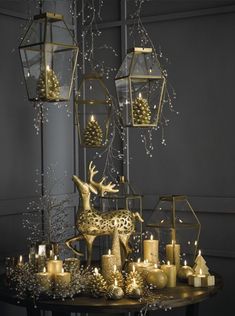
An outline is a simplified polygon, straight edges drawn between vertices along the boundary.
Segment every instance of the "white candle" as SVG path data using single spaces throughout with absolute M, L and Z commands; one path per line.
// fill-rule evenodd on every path
M 150 239 L 147 239 L 143 241 L 144 259 L 149 261 L 150 262 L 154 263 L 158 263 L 158 255 L 159 241 L 155 239 L 153 239 L 153 235 L 151 235 Z

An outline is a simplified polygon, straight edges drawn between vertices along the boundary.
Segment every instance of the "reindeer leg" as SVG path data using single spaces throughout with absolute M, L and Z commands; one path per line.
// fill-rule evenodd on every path
M 72 245 L 73 242 L 84 239 L 84 236 L 83 235 L 80 235 L 76 236 L 65 241 L 66 244 L 68 248 L 70 248 L 75 254 L 79 256 L 83 256 L 83 254 L 75 249 Z
M 94 235 L 84 235 L 85 241 L 86 239 L 88 254 L 88 260 L 87 264 L 88 266 L 91 265 L 92 253 L 93 243 L 95 239 L 98 236 Z
M 123 245 L 126 252 L 126 256 L 127 255 L 132 252 L 132 250 L 129 246 L 129 242 L 130 234 L 125 234 L 127 235 L 121 234 L 119 235 L 120 239 L 120 240 Z

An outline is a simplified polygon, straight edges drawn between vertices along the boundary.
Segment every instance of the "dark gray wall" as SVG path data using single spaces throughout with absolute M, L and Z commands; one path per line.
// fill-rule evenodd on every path
M 145 196 L 144 209 L 152 209 L 159 194 L 187 194 L 202 223 L 201 247 L 210 268 L 223 276 L 225 285 L 223 290 L 217 297 L 202 303 L 200 316 L 218 316 L 232 305 L 233 294 L 235 248 L 232 243 L 235 209 L 235 195 L 233 186 L 235 175 L 233 164 L 235 153 L 233 146 L 233 119 L 234 115 L 233 94 L 235 45 L 234 41 L 235 27 L 235 8 L 232 1 L 156 1 L 146 2 L 143 21 L 157 47 L 160 43 L 171 62 L 168 68 L 170 78 L 177 92 L 177 100 L 176 104 L 179 116 L 170 115 L 171 124 L 166 130 L 167 147 L 160 145 L 160 135 L 156 134 L 154 138 L 155 151 L 152 160 L 146 157 L 137 130 L 131 130 L 129 139 L 131 162 L 129 169 L 131 183 Z M 0 122 L 1 156 L 0 172 L 1 176 L 0 187 L 0 237 L 0 258 L 22 252 L 26 249 L 26 234 L 22 227 L 22 214 L 30 200 L 36 196 L 34 179 L 35 169 L 45 169 L 51 164 L 58 162 L 57 175 L 62 175 L 66 169 L 69 176 L 63 188 L 57 193 L 62 196 L 68 193 L 73 197 L 74 189 L 69 178 L 71 174 L 79 172 L 77 166 L 80 160 L 81 173 L 92 155 L 89 151 L 86 156 L 80 148 L 78 156 L 72 115 L 68 118 L 65 110 L 55 108 L 49 104 L 49 123 L 43 128 L 43 135 L 36 136 L 33 126 L 34 111 L 32 105 L 27 101 L 17 50 L 19 39 L 23 32 L 21 25 L 25 23 L 27 4 L 21 1 L 0 1 L 0 29 L 5 31 L 0 32 L 1 48 Z M 110 59 L 109 63 L 119 66 L 125 53 L 125 41 L 124 0 L 105 0 L 103 9 L 102 38 L 103 42 L 108 42 L 119 51 L 119 59 Z M 0 307 L 1 315 L 24 315 L 24 310 L 2 305 Z M 66 15 L 67 21 L 72 23 L 65 1 L 56 1 L 57 11 Z M 55 1 L 45 1 L 47 8 L 53 10 Z M 128 17 L 133 8 L 133 1 L 128 1 Z M 172 316 L 182 314 L 182 310 L 171 311 Z M 108 86 L 114 92 L 113 82 L 109 79 Z M 127 40 L 127 47 L 134 45 Z M 146 221 L 150 213 L 145 211 Z M 32 15 L 38 10 L 31 8 Z

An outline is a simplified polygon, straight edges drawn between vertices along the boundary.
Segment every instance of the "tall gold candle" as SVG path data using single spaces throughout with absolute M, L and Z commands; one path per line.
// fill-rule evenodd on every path
M 55 256 L 53 260 L 48 260 L 47 265 L 47 271 L 53 275 L 54 277 L 54 275 L 62 272 L 63 262 L 62 260 L 57 260 L 57 256 Z
M 102 269 L 102 273 L 103 277 L 107 280 L 111 275 L 113 271 L 113 268 L 116 263 L 116 258 L 112 253 L 111 255 L 111 250 L 109 250 L 107 255 L 102 255 L 101 262 Z
M 147 260 L 152 263 L 158 263 L 158 255 L 159 241 L 155 239 L 153 239 L 153 235 L 151 235 L 150 238 L 143 241 L 144 261 L 145 260 Z
M 177 271 L 179 270 L 180 266 L 180 244 L 176 244 L 175 240 L 172 240 L 172 243 L 166 245 L 166 259 L 168 262 L 169 260 L 171 264 L 175 264 L 176 266 Z
M 171 265 L 169 260 L 167 263 L 168 264 L 165 264 L 161 266 L 161 270 L 162 270 L 166 273 L 167 277 L 167 287 L 175 287 L 176 285 L 176 267 L 175 265 Z

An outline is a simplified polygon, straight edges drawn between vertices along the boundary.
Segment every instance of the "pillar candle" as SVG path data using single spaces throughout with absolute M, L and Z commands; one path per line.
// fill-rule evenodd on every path
M 55 274 L 54 279 L 55 277 L 55 286 L 58 287 L 66 287 L 70 284 L 71 280 L 71 273 L 69 272 L 64 272 L 64 271 L 63 267 L 61 271 L 62 272 Z
M 57 274 L 62 272 L 63 262 L 62 260 L 57 260 L 57 255 L 56 257 L 55 255 L 54 260 L 48 260 L 47 265 L 47 271 L 53 275 Z
M 171 264 L 170 263 L 168 260 L 167 264 L 162 265 L 161 268 L 166 274 L 167 276 L 167 287 L 175 287 L 176 285 L 176 266 Z
M 177 271 L 179 270 L 180 266 L 180 245 L 175 243 L 174 239 L 173 241 L 172 239 L 172 243 L 166 245 L 166 259 L 168 262 L 169 260 L 171 264 L 175 264 L 176 266 Z
M 158 253 L 159 241 L 155 239 L 153 239 L 153 235 L 151 235 L 150 239 L 147 239 L 143 241 L 143 242 L 144 260 L 148 260 L 150 262 L 154 263 L 158 263 Z
M 46 270 L 45 266 L 43 272 L 40 272 L 36 273 L 36 278 L 38 282 L 39 286 L 40 286 L 45 290 L 49 290 L 51 286 L 51 281 L 52 275 L 46 271 Z
M 115 256 L 111 254 L 111 250 L 109 250 L 107 255 L 102 255 L 101 262 L 102 270 L 102 274 L 105 279 L 108 279 L 111 275 L 113 271 L 113 268 L 116 263 L 116 258 Z

